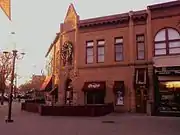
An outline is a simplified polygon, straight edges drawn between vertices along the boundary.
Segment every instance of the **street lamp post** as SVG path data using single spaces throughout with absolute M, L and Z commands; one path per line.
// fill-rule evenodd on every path
M 15 75 L 14 70 L 15 72 L 15 66 L 16 58 L 18 58 L 17 55 L 18 50 L 17 52 L 17 50 L 13 50 L 12 53 L 12 69 L 11 76 L 10 89 L 9 104 L 8 112 L 8 116 L 6 120 L 6 122 L 10 122 L 9 123 L 14 121 L 11 119 L 12 109 L 12 105 L 13 91 L 14 81 Z M 10 52 L 5 52 L 4 51 L 5 55 Z M 24 55 L 24 53 L 20 53 L 23 55 Z

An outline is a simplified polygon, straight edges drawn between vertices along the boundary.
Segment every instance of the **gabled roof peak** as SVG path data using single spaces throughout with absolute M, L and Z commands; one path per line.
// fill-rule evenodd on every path
M 67 11 L 66 15 L 65 20 L 67 20 L 69 15 L 74 14 L 76 16 L 78 16 L 74 7 L 73 3 L 70 3 L 70 4 Z

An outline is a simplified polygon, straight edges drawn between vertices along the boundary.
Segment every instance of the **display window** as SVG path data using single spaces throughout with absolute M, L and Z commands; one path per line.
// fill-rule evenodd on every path
M 180 113 L 180 81 L 162 81 L 164 82 L 159 82 L 159 88 L 160 98 L 159 109 L 158 107 L 159 112 L 167 112 L 176 113 Z
M 123 93 L 121 91 L 117 91 L 116 94 L 116 105 L 124 105 L 124 100 Z

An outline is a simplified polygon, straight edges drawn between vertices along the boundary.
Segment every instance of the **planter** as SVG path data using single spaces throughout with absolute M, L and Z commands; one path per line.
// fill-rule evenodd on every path
M 22 103 L 21 106 L 21 110 L 25 111 L 30 112 L 38 113 L 39 112 L 39 108 L 40 104 L 36 103 Z
M 113 104 L 104 104 L 102 105 L 87 105 L 71 106 L 52 106 L 44 105 L 40 105 L 39 110 L 40 115 L 43 116 L 102 116 L 110 113 L 114 111 Z

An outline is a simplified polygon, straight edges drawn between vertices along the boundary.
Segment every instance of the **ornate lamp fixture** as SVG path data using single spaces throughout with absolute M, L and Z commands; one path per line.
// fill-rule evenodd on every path
M 12 96 L 13 92 L 13 86 L 15 75 L 15 67 L 16 59 L 18 60 L 22 59 L 25 54 L 24 52 L 20 53 L 17 51 L 19 50 L 13 49 L 12 52 L 5 51 L 3 52 L 5 57 L 9 59 L 12 59 L 12 70 L 11 75 L 10 90 L 9 101 L 8 116 L 6 120 L 4 121 L 9 122 L 13 122 L 12 118 L 11 120 L 12 110 L 12 102 L 13 94 Z M 15 32 L 11 32 L 11 34 L 15 34 Z

